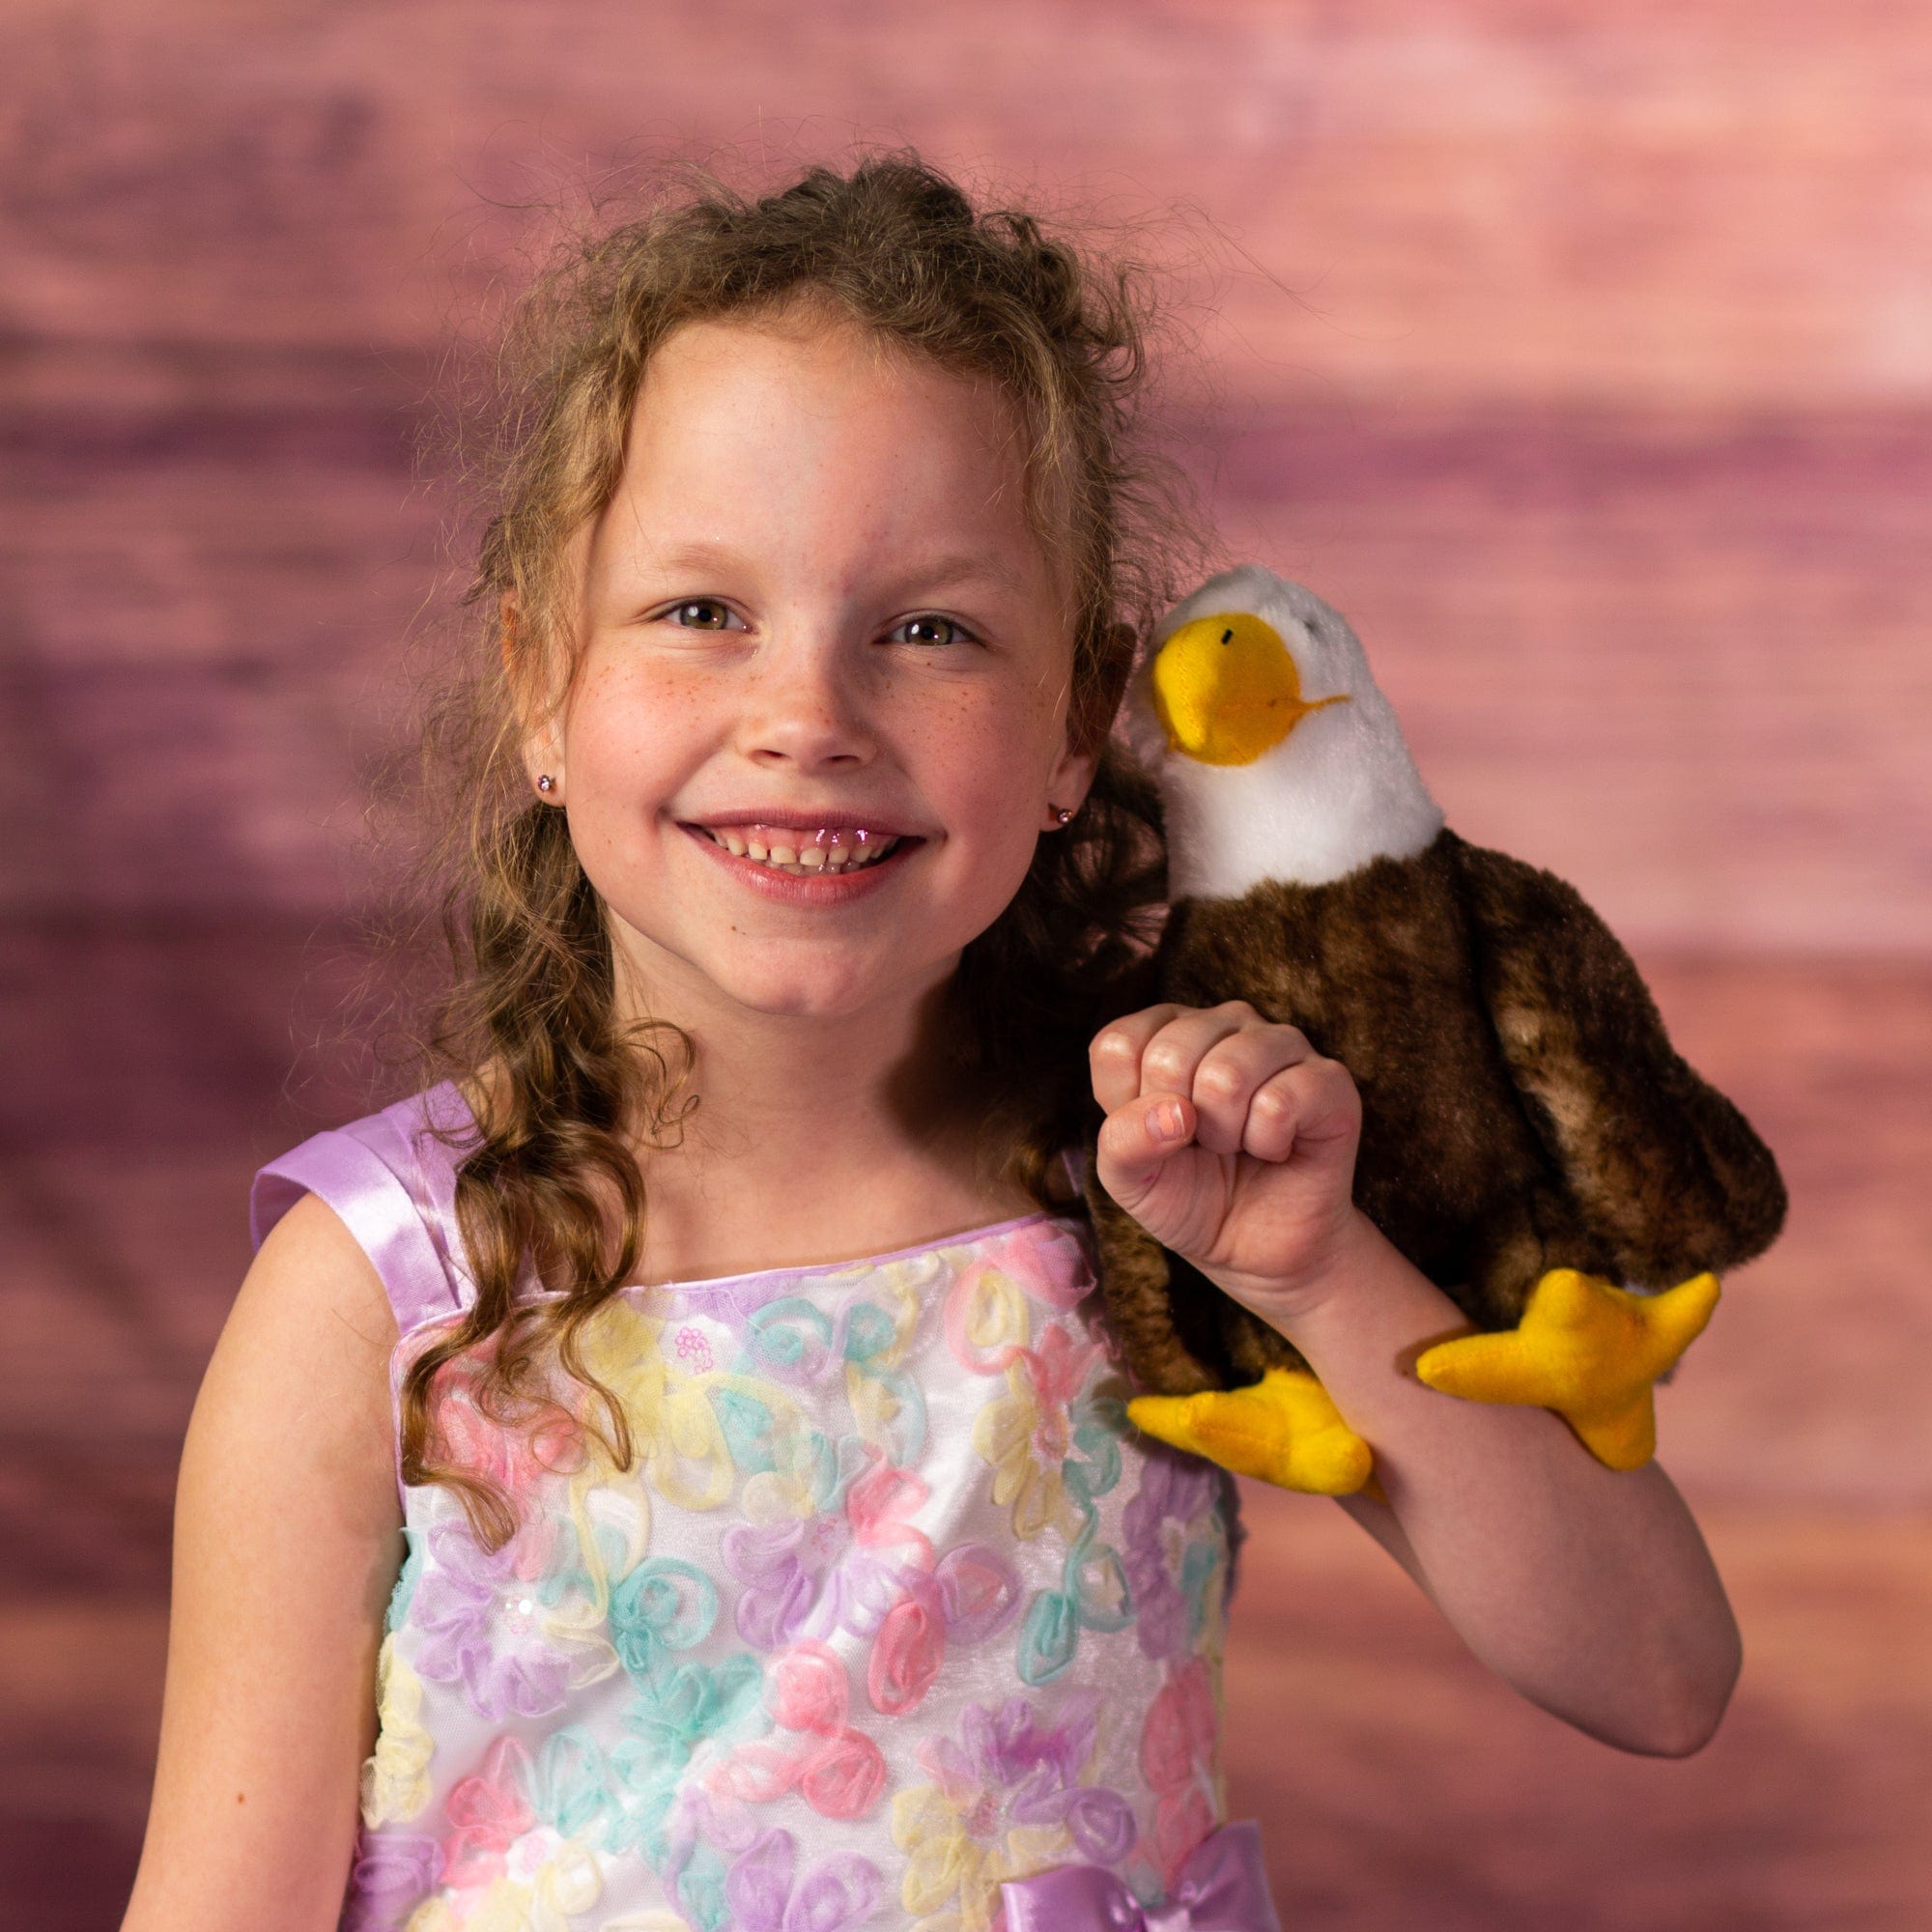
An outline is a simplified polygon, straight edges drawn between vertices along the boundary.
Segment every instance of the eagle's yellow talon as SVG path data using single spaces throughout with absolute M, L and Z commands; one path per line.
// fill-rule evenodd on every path
M 1267 1370 L 1261 1382 L 1229 1391 L 1213 1391 L 1182 1397 L 1141 1396 L 1127 1404 L 1128 1417 L 1142 1430 L 1175 1446 L 1205 1457 L 1229 1469 L 1296 1491 L 1334 1495 L 1352 1493 L 1371 1481 L 1373 1456 L 1368 1444 L 1348 1428 L 1319 1380 L 1303 1370 Z
M 1622 1471 L 1638 1467 L 1655 1453 L 1654 1382 L 1673 1366 L 1709 1321 L 1720 1293 L 1716 1275 L 1704 1272 L 1654 1296 L 1633 1293 L 1573 1268 L 1548 1271 L 1532 1292 L 1517 1329 L 1458 1338 L 1426 1350 L 1415 1363 L 1417 1377 L 1431 1388 L 1469 1400 L 1547 1406 L 1562 1414 L 1587 1449 L 1608 1466 Z

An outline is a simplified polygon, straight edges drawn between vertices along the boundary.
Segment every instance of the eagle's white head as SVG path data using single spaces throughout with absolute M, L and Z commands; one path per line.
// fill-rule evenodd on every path
M 1168 613 L 1126 694 L 1124 711 L 1129 742 L 1161 781 L 1168 832 L 1171 897 L 1238 897 L 1265 879 L 1318 886 L 1343 878 L 1378 857 L 1411 858 L 1433 842 L 1444 820 L 1414 766 L 1393 710 L 1373 680 L 1361 644 L 1346 619 L 1308 589 L 1257 565 L 1242 565 L 1210 580 Z

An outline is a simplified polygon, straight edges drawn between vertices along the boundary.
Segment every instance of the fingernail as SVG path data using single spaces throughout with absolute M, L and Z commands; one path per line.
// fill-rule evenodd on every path
M 1184 1122 L 1182 1111 L 1177 1099 L 1166 1099 L 1157 1104 L 1147 1117 L 1148 1128 L 1154 1138 L 1162 1140 L 1176 1139 L 1182 1133 Z

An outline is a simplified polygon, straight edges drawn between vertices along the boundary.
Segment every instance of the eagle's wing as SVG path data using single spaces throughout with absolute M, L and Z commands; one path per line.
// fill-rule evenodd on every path
M 1697 1075 L 1672 1048 L 1650 992 L 1624 949 L 1574 888 L 1552 874 L 1494 851 L 1458 841 L 1482 997 L 1529 1117 L 1591 1228 L 1617 1249 L 1630 1285 L 1664 1288 L 1697 1269 L 1724 1270 L 1764 1251 L 1782 1227 L 1787 1198 L 1775 1159 L 1733 1104 Z

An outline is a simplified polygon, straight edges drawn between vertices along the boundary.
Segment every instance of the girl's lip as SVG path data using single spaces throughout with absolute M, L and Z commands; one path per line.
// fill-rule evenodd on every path
M 749 886 L 781 902 L 816 906 L 843 905 L 873 891 L 883 882 L 882 876 L 897 868 L 902 860 L 926 842 L 922 838 L 902 834 L 897 844 L 885 858 L 841 873 L 792 874 L 777 870 L 748 857 L 736 856 L 695 824 L 679 822 L 681 828 L 714 859 L 721 862 Z

